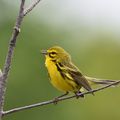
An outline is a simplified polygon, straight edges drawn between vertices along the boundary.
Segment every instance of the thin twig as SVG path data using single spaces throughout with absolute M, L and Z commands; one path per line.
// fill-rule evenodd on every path
M 24 16 L 26 16 L 38 3 L 42 0 L 37 0 L 33 2 L 29 7 L 24 10 Z
M 25 0 L 21 0 L 21 3 L 18 18 L 17 16 L 16 24 L 13 31 L 12 36 L 10 40 L 8 51 L 6 58 L 6 59 L 3 70 L 3 74 L 2 79 L 0 85 L 0 119 L 2 115 L 1 114 L 2 110 L 3 112 L 4 98 L 6 87 L 7 79 L 9 72 L 10 68 L 13 55 L 14 51 L 14 49 L 16 42 L 17 37 L 20 31 L 20 26 L 23 18 L 23 14 L 24 8 Z
M 50 100 L 38 103 L 25 106 L 11 109 L 12 110 L 8 110 L 3 112 L 3 116 L 9 114 L 14 113 L 20 111 L 27 110 L 25 109 L 30 109 L 35 107 L 42 106 L 50 104 L 55 103 L 54 99 L 52 100 Z M 103 86 L 99 88 L 93 89 L 93 90 L 81 93 L 78 94 L 79 96 L 93 93 L 93 92 L 96 93 L 94 92 L 100 91 L 107 88 L 112 87 L 110 86 L 116 85 L 120 83 L 120 79 L 119 81 L 116 81 L 110 84 Z M 71 96 L 68 96 L 60 98 L 59 97 L 57 102 L 69 99 L 74 98 L 77 96 L 75 95 Z
M 3 92 L 2 87 L 2 83 L 3 85 L 2 78 L 2 74 L 3 76 L 1 69 L 0 70 L 0 94 L 2 95 L 2 90 Z M 3 113 L 2 108 L 2 106 L 1 106 L 0 110 L 1 109 L 0 113 L 0 117 L 1 117 Z M 0 105 L 2 105 L 2 99 L 4 98 L 1 96 L 0 98 L 1 102 L 0 100 Z
M 8 52 L 6 58 L 6 59 L 3 70 L 3 74 L 0 78 L 0 120 L 1 120 L 1 119 L 3 112 L 4 98 L 6 89 L 6 85 L 8 76 L 10 70 L 12 59 L 14 53 L 14 49 L 16 44 L 17 38 L 20 32 L 21 23 L 22 23 L 24 16 L 32 10 L 40 1 L 40 0 L 35 1 L 33 4 L 24 11 L 25 1 L 26 0 L 21 0 L 21 3 L 19 11 L 19 15 L 18 15 L 14 29 L 9 43 Z

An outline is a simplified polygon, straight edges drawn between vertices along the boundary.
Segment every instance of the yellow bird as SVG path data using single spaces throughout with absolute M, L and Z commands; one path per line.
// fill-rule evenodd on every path
M 87 90 L 87 91 L 91 91 L 92 89 L 90 85 L 90 83 L 97 84 L 108 84 L 115 81 L 109 80 L 98 80 L 95 78 L 88 77 L 83 75 L 79 69 L 73 64 L 71 60 L 71 56 L 62 48 L 58 46 L 54 46 L 46 50 L 42 50 L 42 52 L 45 56 L 46 60 L 45 59 L 45 64 L 47 68 L 50 77 L 50 81 L 54 87 L 61 91 L 65 92 L 66 93 L 58 97 L 64 97 L 62 96 L 69 94 L 67 93 L 71 92 L 75 93 L 76 97 L 78 97 L 78 94 L 81 93 L 81 88 L 83 88 Z M 84 97 L 82 94 L 81 97 Z

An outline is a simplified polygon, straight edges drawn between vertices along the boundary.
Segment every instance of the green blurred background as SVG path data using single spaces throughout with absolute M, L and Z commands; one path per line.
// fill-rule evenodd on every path
M 110 0 L 107 4 L 103 4 L 98 1 L 91 0 L 91 2 L 87 0 L 83 2 L 82 0 L 60 0 L 62 1 L 56 0 L 44 0 L 27 16 L 26 16 L 21 27 L 21 32 L 18 38 L 17 44 L 16 46 L 8 81 L 6 94 L 5 105 L 5 110 L 7 110 L 15 107 L 22 106 L 30 104 L 48 100 L 54 98 L 62 93 L 58 91 L 49 83 L 47 71 L 44 65 L 44 57 L 40 54 L 40 50 L 48 48 L 54 45 L 58 45 L 64 48 L 71 54 L 73 61 L 81 70 L 85 75 L 101 78 L 120 79 L 120 34 L 119 36 L 120 29 L 119 14 L 116 13 L 116 11 L 120 12 L 118 8 L 114 9 L 118 4 L 112 3 L 113 0 Z M 39 119 L 48 120 L 46 119 L 53 120 L 74 120 L 97 120 L 120 120 L 120 86 L 115 88 L 110 88 L 100 92 L 98 92 L 94 95 L 96 96 L 88 95 L 83 99 L 76 100 L 76 99 L 67 100 L 54 105 L 53 104 L 32 109 L 8 115 L 3 118 L 3 120 L 41 120 Z M 9 41 L 18 11 L 19 5 L 20 4 L 19 0 L 16 1 L 2 0 L 0 2 L 0 67 L 3 68 L 4 63 L 7 51 Z M 27 4 L 29 4 L 31 0 L 27 0 Z M 103 0 L 100 1 L 104 3 Z

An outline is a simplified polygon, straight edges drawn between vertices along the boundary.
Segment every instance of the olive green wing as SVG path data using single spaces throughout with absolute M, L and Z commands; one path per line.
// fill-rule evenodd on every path
M 63 63 L 56 63 L 57 68 L 60 72 L 61 75 L 65 78 L 65 77 L 68 78 L 68 79 L 73 81 L 73 79 L 76 83 L 84 88 L 89 91 L 92 90 L 92 89 L 89 84 L 87 80 L 82 74 L 77 67 L 72 64 L 68 64 L 67 62 L 67 64 Z
M 82 75 L 81 74 L 79 71 L 68 71 L 70 75 L 71 75 L 73 79 L 77 84 L 82 86 L 84 88 L 89 91 L 92 90 L 92 89 L 89 84 L 85 77 Z

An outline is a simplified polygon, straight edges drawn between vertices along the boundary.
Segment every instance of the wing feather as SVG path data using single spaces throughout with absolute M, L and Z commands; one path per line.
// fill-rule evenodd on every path
M 77 67 L 72 64 L 57 63 L 56 64 L 56 65 L 59 70 L 61 75 L 65 78 L 66 77 L 68 79 L 73 81 L 73 79 L 76 83 L 77 84 L 81 86 L 87 90 L 89 91 L 92 90 L 92 89 L 89 84 L 87 80 L 82 74 Z

